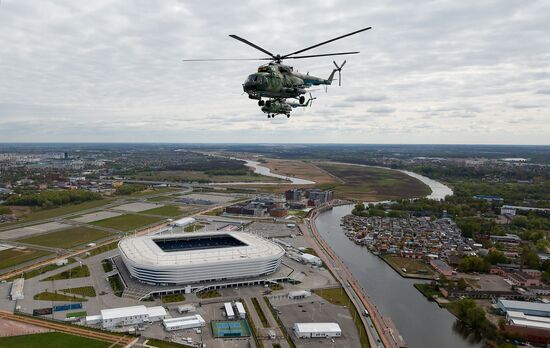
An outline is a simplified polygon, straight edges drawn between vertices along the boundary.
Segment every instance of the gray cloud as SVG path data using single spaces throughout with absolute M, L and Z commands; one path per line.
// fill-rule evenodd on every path
M 198 2 L 164 1 L 160 2 L 103 0 L 83 3 L 64 0 L 33 2 L 26 0 L 3 0 L 0 6 L 0 141 L 102 141 L 297 142 L 350 142 L 549 143 L 550 122 L 539 116 L 550 112 L 549 88 L 550 72 L 549 2 L 542 0 L 523 2 L 490 0 L 481 2 L 433 1 L 351 1 L 344 3 L 329 1 L 246 1 L 235 3 L 206 0 Z M 241 84 L 248 74 L 255 71 L 260 62 L 182 63 L 181 58 L 236 57 L 262 57 L 260 52 L 229 38 L 228 34 L 238 34 L 274 52 L 287 53 L 367 25 L 372 25 L 374 30 L 310 51 L 316 53 L 358 50 L 362 54 L 347 57 L 342 87 L 332 86 L 327 91 L 312 92 L 318 97 L 312 108 L 294 110 L 291 118 L 268 120 L 254 102 L 243 96 Z M 326 78 L 332 69 L 332 58 L 292 61 L 297 70 Z

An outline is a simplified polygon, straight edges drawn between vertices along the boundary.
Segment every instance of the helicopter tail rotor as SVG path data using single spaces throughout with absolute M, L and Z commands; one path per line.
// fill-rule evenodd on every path
M 343 67 L 346 63 L 346 60 L 344 60 L 344 62 L 339 66 L 334 60 L 333 62 L 336 68 L 337 73 L 338 71 L 338 76 L 339 86 L 341 86 L 341 71 Z

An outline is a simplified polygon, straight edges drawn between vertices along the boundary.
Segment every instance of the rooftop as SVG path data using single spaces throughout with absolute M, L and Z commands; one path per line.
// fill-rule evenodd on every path
M 294 328 L 298 330 L 300 332 L 337 332 L 341 331 L 341 329 L 338 323 L 295 323 Z
M 525 310 L 544 311 L 550 312 L 550 303 L 542 303 L 522 301 L 508 300 L 499 299 L 499 302 L 505 307 L 507 311 L 510 309 L 521 309 Z

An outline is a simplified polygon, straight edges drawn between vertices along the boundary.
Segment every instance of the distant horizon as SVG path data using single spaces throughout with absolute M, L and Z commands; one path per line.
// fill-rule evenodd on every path
M 77 142 L 62 141 L 58 142 L 0 142 L 0 145 L 34 145 L 71 144 L 117 144 L 162 145 L 319 145 L 323 146 L 338 145 L 357 145 L 390 146 L 394 145 L 405 146 L 490 146 L 531 147 L 550 147 L 550 143 L 546 144 L 524 144 L 502 143 L 335 143 L 325 143 L 305 142 L 301 143 L 283 142 L 107 142 Z

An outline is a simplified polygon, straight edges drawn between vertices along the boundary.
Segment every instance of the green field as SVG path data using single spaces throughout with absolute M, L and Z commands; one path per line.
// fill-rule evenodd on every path
M 344 183 L 334 183 L 319 185 L 321 188 L 334 190 L 338 198 L 354 200 L 360 201 L 423 197 L 431 193 L 430 188 L 420 181 L 396 170 L 374 167 L 367 167 L 354 165 L 350 165 L 322 162 L 324 163 L 316 163 L 318 167 L 341 179 Z
M 121 280 L 120 279 L 119 275 L 115 275 L 108 278 L 109 283 L 112 289 L 115 296 L 120 297 L 121 297 L 124 290 L 124 287 Z
M 93 241 L 111 236 L 112 236 L 112 233 L 87 227 L 80 226 L 78 227 L 70 228 L 48 233 L 17 240 L 19 242 L 59 248 L 69 248 L 80 245 L 86 244 Z
M 0 251 L 0 269 L 1 269 L 13 266 L 45 256 L 51 254 L 50 252 L 41 250 L 29 249 L 21 250 L 13 248 L 12 249 L 4 250 Z
M 87 312 L 85 311 L 80 311 L 78 312 L 67 313 L 66 315 L 66 318 L 71 318 L 76 317 L 74 318 L 79 318 L 87 316 Z
M 257 298 L 253 297 L 255 298 L 251 298 L 251 300 L 256 311 L 264 328 L 266 328 L 270 327 L 267 319 L 265 315 L 265 314 L 260 306 L 258 301 Z
M 87 265 L 84 265 L 75 267 L 60 273 L 41 280 L 42 281 L 48 281 L 66 279 L 72 279 L 77 278 L 88 277 L 90 274 L 89 269 Z
M 148 198 L 146 200 L 150 202 L 161 202 L 174 199 L 177 197 L 169 195 L 163 195 L 165 196 L 160 196 Z
M 424 277 L 429 278 L 433 275 L 433 271 L 431 267 L 422 260 L 402 257 L 396 256 L 385 255 L 383 258 L 399 273 L 404 276 L 410 275 Z M 403 271 L 404 268 L 407 271 Z
M 323 298 L 329 302 L 336 305 L 348 307 L 352 316 L 354 322 L 358 331 L 359 337 L 360 337 L 361 347 L 370 347 L 368 340 L 366 331 L 364 326 L 361 320 L 361 316 L 358 312 L 356 308 L 346 293 L 343 288 L 330 288 L 326 289 L 319 289 L 315 290 L 315 294 Z
M 90 348 L 106 348 L 111 346 L 111 343 L 104 342 L 59 332 L 50 332 L 48 333 L 43 333 L 27 335 L 6 337 L 0 337 L 0 348 L 10 348 L 14 347 L 29 348 L 54 348 L 67 347 Z
M 34 300 L 53 301 L 61 301 L 76 302 L 80 302 L 87 301 L 87 299 L 79 297 L 75 295 L 67 295 L 60 293 L 54 293 L 47 291 L 43 291 L 45 292 L 41 292 L 34 295 Z
M 176 206 L 170 205 L 166 205 L 168 206 L 164 206 L 140 212 L 141 213 L 155 215 L 159 215 L 169 217 L 173 217 L 177 216 L 182 215 L 183 212 Z
M 188 347 L 188 346 L 172 342 L 169 342 L 156 339 L 148 339 L 147 341 L 147 345 L 159 348 L 179 348 Z
M 60 291 L 65 293 L 78 295 L 88 297 L 96 297 L 96 292 L 93 286 L 82 286 L 84 287 L 69 288 L 65 289 L 61 289 Z
M 179 302 L 185 301 L 185 296 L 181 294 L 175 294 L 171 295 L 166 295 L 161 297 L 161 301 L 164 303 L 168 303 Z
M 155 223 L 164 219 L 159 217 L 154 217 L 144 216 L 131 214 L 122 215 L 110 218 L 89 223 L 94 225 L 103 227 L 110 228 L 122 231 L 128 231 L 136 229 L 140 227 Z
M 207 290 L 209 291 L 204 291 L 196 294 L 197 297 L 203 299 L 213 298 L 217 297 L 221 297 L 221 293 L 217 290 Z
M 63 206 L 62 207 L 47 209 L 39 209 L 31 211 L 29 214 L 25 215 L 15 222 L 10 223 L 2 224 L 2 227 L 10 226 L 19 224 L 29 222 L 52 218 L 68 214 L 72 214 L 84 210 L 100 207 L 110 203 L 114 200 L 112 199 L 104 199 L 102 200 L 90 201 L 82 203 Z

